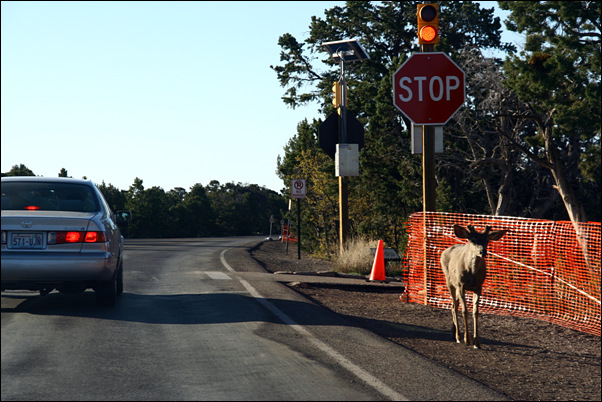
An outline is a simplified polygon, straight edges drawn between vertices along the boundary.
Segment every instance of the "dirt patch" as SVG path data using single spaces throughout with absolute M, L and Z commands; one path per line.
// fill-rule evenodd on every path
M 310 299 L 375 333 L 472 378 L 515 400 L 601 400 L 601 338 L 539 320 L 490 314 L 481 314 L 479 322 L 482 349 L 476 350 L 465 345 L 455 343 L 451 335 L 451 312 L 447 310 L 401 301 L 398 293 L 383 292 L 351 286 L 331 286 L 304 284 L 293 288 Z M 288 255 L 284 244 L 278 241 L 266 241 L 251 251 L 251 255 L 268 271 L 316 272 L 332 270 L 332 262 L 311 258 L 304 254 L 297 260 L 297 245 L 289 245 Z

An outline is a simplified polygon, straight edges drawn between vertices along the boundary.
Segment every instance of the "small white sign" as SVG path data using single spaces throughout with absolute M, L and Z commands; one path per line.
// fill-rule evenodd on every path
M 342 176 L 359 176 L 359 148 L 358 144 L 336 144 L 335 161 L 335 176 L 339 177 Z
M 305 198 L 306 196 L 306 189 L 305 180 L 303 179 L 296 179 L 292 181 L 292 198 Z
M 411 146 L 413 154 L 422 154 L 422 148 L 423 142 L 422 138 L 424 126 L 411 124 Z M 435 153 L 443 153 L 443 126 L 434 126 L 435 134 Z

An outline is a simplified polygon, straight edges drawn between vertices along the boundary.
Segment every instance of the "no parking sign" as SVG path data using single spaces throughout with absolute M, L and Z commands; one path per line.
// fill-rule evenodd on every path
M 292 181 L 292 198 L 298 198 L 296 199 L 305 198 L 306 196 L 306 189 L 305 180 L 303 179 L 296 179 Z

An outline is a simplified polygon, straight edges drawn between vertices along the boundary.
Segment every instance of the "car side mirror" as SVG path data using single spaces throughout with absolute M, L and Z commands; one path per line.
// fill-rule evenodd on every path
M 129 223 L 132 219 L 132 215 L 130 211 L 126 210 L 120 210 L 115 213 L 116 217 L 116 222 L 119 224 L 125 224 Z

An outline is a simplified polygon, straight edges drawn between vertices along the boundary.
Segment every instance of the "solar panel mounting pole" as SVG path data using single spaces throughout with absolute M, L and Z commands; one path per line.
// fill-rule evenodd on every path
M 322 43 L 322 45 L 335 61 L 340 63 L 341 73 L 340 79 L 341 83 L 340 121 L 339 144 L 347 144 L 347 115 L 346 111 L 347 105 L 346 101 L 345 62 L 357 61 L 361 62 L 370 58 L 357 39 L 349 39 Z M 348 220 L 348 178 L 343 176 L 339 176 L 339 212 L 340 217 L 339 222 L 340 251 L 343 252 L 347 240 L 349 227 Z
M 339 176 L 339 214 L 340 252 L 343 253 L 348 237 L 348 178 L 344 176 Z M 346 99 L 345 64 L 345 52 L 339 51 L 341 75 L 340 74 L 341 86 L 341 104 L 340 108 L 341 112 L 340 121 L 340 134 L 339 143 L 343 144 L 347 143 L 346 104 Z

